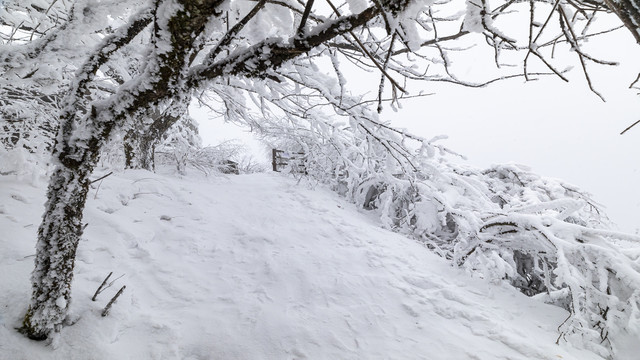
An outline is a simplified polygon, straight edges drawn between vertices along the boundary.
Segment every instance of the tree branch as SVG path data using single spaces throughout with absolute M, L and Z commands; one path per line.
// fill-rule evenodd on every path
M 307 3 L 300 22 L 298 29 L 296 33 L 296 39 L 300 39 L 303 38 L 305 31 L 305 26 L 314 2 L 314 0 L 307 0 Z
M 379 9 L 375 6 L 369 8 L 358 14 L 342 17 L 325 26 L 306 35 L 299 42 L 287 41 L 282 41 L 278 39 L 267 39 L 243 51 L 208 66 L 198 65 L 191 68 L 186 78 L 186 83 L 189 88 L 196 88 L 202 85 L 205 81 L 228 75 L 240 75 L 249 77 L 264 78 L 269 71 L 277 68 L 285 62 L 294 58 L 338 36 L 346 33 L 365 24 L 379 14 Z
M 640 123 L 640 120 L 639 120 L 635 122 L 620 133 L 620 135 L 622 135 L 628 131 L 629 130 L 636 125 Z
M 236 24 L 234 25 L 232 29 L 228 31 L 220 41 L 216 47 L 207 55 L 207 57 L 203 63 L 204 65 L 208 65 L 212 64 L 215 60 L 216 56 L 229 45 L 234 38 L 246 25 L 265 5 L 268 2 L 265 0 L 260 0 L 244 18 Z

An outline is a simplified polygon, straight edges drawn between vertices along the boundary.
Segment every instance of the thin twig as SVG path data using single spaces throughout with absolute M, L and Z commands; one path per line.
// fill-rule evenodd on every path
M 127 285 L 123 286 L 109 302 L 104 309 L 101 315 L 103 317 L 107 316 L 110 310 L 110 309 L 117 299 L 122 293 L 125 290 L 126 286 Z
M 90 180 L 92 181 L 88 184 L 93 184 L 93 183 L 101 180 L 114 173 L 113 172 L 112 170 L 111 172 L 110 172 L 106 175 L 100 177 L 94 180 Z
M 210 65 L 215 61 L 215 57 L 230 44 L 235 37 L 245 26 L 266 4 L 266 0 L 260 0 L 255 6 L 246 16 L 233 26 L 233 28 L 225 34 L 216 47 L 208 54 L 206 60 L 202 63 Z
M 630 84 L 629 89 L 633 88 L 635 84 L 639 82 L 640 80 L 640 73 L 639 73 L 635 80 Z
M 377 109 L 378 113 L 381 113 L 383 109 L 382 106 L 384 86 L 385 77 L 383 73 L 380 80 L 378 96 L 378 105 Z M 389 60 L 391 56 L 394 43 L 396 36 L 395 31 L 391 39 L 388 52 L 384 62 L 383 67 L 386 71 L 388 64 Z M 394 90 L 393 99 L 397 99 L 397 96 L 395 94 L 395 89 L 391 88 Z
M 545 21 L 538 31 L 538 33 L 534 39 L 529 41 L 529 50 L 524 60 L 524 67 L 525 77 L 528 81 L 527 67 L 529 55 L 533 54 L 537 56 L 553 71 L 557 74 L 557 71 L 550 66 L 542 57 L 537 50 L 538 49 L 537 42 L 540 37 L 549 23 L 554 14 L 555 10 L 559 4 L 560 0 L 557 0 L 554 4 L 547 17 Z M 531 12 L 535 11 L 533 5 L 532 5 Z M 533 21 L 533 13 L 531 19 L 530 21 Z M 563 78 L 566 82 L 567 80 Z
M 438 42 L 453 40 L 457 39 L 465 35 L 469 34 L 469 31 L 464 30 L 460 30 L 458 33 L 451 35 L 440 37 L 437 39 L 427 40 L 420 44 L 420 47 L 424 47 L 436 44 Z M 411 50 L 407 48 L 404 48 L 393 52 L 393 55 L 396 55 L 410 52 Z
M 640 123 L 640 120 L 639 120 L 635 122 L 620 133 L 620 135 L 622 135 L 628 131 L 629 130 L 636 125 Z
M 96 301 L 97 295 L 102 292 L 103 287 L 105 286 L 108 280 L 111 276 L 113 273 L 114 272 L 110 272 L 96 291 L 91 300 L 94 301 Z
M 591 91 L 599 97 L 603 102 L 606 101 L 602 95 L 594 88 L 586 66 L 585 58 L 598 63 L 602 64 L 613 65 L 618 65 L 614 63 L 609 63 L 594 59 L 588 56 L 582 52 L 577 42 L 575 33 L 569 19 L 564 10 L 563 6 L 558 6 L 557 10 L 559 14 L 559 20 L 560 26 L 567 40 L 568 40 L 572 47 L 578 55 L 579 60 L 582 67 L 585 78 Z
M 365 55 L 370 58 L 370 59 L 374 64 L 381 72 L 385 76 L 387 77 L 392 85 L 393 86 L 398 89 L 404 93 L 408 92 L 394 79 L 386 72 L 370 52 L 366 48 L 364 45 L 355 34 L 352 30 L 348 30 L 349 33 L 357 43 Z M 331 1 L 327 0 L 327 2 L 338 17 L 342 16 L 339 11 Z
M 535 4 L 534 0 L 530 0 L 530 10 L 529 33 L 529 51 L 526 56 L 524 60 L 524 75 L 526 80 L 529 81 L 529 78 L 527 70 L 528 66 L 528 56 L 530 53 L 530 48 L 535 47 L 533 43 L 533 32 L 534 22 L 535 8 Z
M 110 282 L 105 286 L 101 290 L 99 287 L 99 292 L 96 293 L 98 294 L 111 287 L 114 283 L 125 275 L 126 274 L 123 274 Z M 111 276 L 111 272 L 108 277 Z M 101 286 L 102 288 L 102 285 Z
M 403 96 L 397 99 L 389 98 L 383 99 L 380 101 L 384 102 L 395 101 L 399 100 L 410 99 L 419 97 L 430 96 L 435 95 L 435 93 L 426 93 L 422 94 L 412 95 L 407 96 Z M 357 103 L 348 107 L 341 108 L 341 110 L 346 111 L 350 110 L 356 107 L 369 103 L 377 102 L 380 100 L 376 99 L 372 99 L 374 100 L 364 100 Z
M 530 53 L 531 53 L 538 57 L 550 70 L 564 81 L 569 83 L 569 81 L 566 77 L 562 75 L 560 71 L 554 68 L 537 50 L 532 49 Z
M 94 196 L 94 199 L 97 199 L 98 192 L 100 187 L 102 183 L 102 180 L 112 174 L 114 172 L 109 172 L 109 173 L 97 179 L 90 182 L 90 184 L 94 183 L 95 182 L 100 181 L 100 182 L 96 190 L 96 192 Z

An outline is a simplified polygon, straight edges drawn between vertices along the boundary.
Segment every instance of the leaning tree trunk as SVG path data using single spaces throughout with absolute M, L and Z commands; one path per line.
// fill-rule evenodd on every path
M 32 276 L 32 299 L 23 322 L 23 332 L 32 339 L 44 339 L 63 324 L 70 304 L 71 285 L 77 247 L 83 230 L 82 217 L 90 181 L 89 177 L 96 164 L 100 151 L 114 129 L 123 129 L 127 119 L 139 119 L 146 109 L 151 109 L 174 98 L 190 99 L 189 89 L 175 88 L 175 82 L 184 71 L 189 52 L 193 50 L 193 44 L 218 6 L 222 4 L 222 0 L 201 2 L 182 0 L 177 8 L 173 2 L 155 1 L 152 8 L 145 9 L 132 16 L 128 24 L 103 40 L 79 70 L 64 102 L 59 133 L 54 155 L 58 162 L 49 184 L 45 213 L 38 232 L 35 266 Z M 130 42 L 154 20 L 157 10 L 169 19 L 164 23 L 171 31 L 160 31 L 160 27 L 154 27 L 153 40 L 166 44 L 161 52 L 152 52 L 150 63 L 158 65 L 149 67 L 142 76 L 151 81 L 143 81 L 130 88 L 124 89 L 96 105 L 90 105 L 87 88 L 100 67 L 105 64 L 113 53 Z
M 68 162 L 58 165 L 50 179 L 47 196 L 48 197 L 42 222 L 39 228 L 36 249 L 35 268 L 32 274 L 32 302 L 24 318 L 22 331 L 30 338 L 38 340 L 46 339 L 48 335 L 64 322 L 71 298 L 71 287 L 76 251 L 83 230 L 82 221 L 86 198 L 90 182 L 88 178 L 93 168 L 93 164 L 91 160 L 87 163 L 75 162 Z M 67 150 L 59 155 L 60 160 L 68 156 Z
M 192 49 L 193 41 L 202 30 L 220 0 L 203 11 L 199 10 L 200 2 L 183 1 L 186 9 L 175 9 L 169 22 L 174 32 L 166 39 L 172 43 L 171 51 L 153 55 L 159 66 L 151 68 L 146 75 L 153 82 L 143 82 L 137 87 L 120 91 L 97 106 L 89 104 L 87 87 L 99 69 L 109 58 L 111 54 L 129 42 L 150 24 L 154 13 L 147 9 L 133 16 L 128 26 L 105 39 L 80 69 L 64 102 L 58 137 L 59 143 L 55 146 L 54 157 L 58 162 L 49 184 L 45 213 L 39 229 L 36 250 L 35 268 L 32 274 L 32 300 L 23 321 L 22 332 L 32 339 L 43 340 L 63 325 L 71 300 L 71 287 L 76 252 L 83 228 L 82 223 L 83 212 L 90 182 L 89 177 L 96 164 L 100 152 L 113 130 L 124 128 L 127 119 L 138 119 L 146 110 L 175 97 L 191 98 L 187 90 L 179 94 L 170 88 L 170 82 L 183 69 L 187 51 Z M 167 35 L 159 30 L 153 35 L 159 39 Z M 155 1 L 155 7 L 166 4 Z

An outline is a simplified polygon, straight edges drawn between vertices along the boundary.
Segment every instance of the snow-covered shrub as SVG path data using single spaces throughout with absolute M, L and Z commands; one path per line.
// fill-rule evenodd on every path
M 54 141 L 57 128 L 57 120 L 58 96 L 43 94 L 28 88 L 6 85 L 0 85 L 0 173 L 16 173 L 20 175 L 36 178 L 45 173 Z
M 283 142 L 284 146 L 301 146 L 307 155 L 305 165 L 312 179 L 329 184 L 336 191 L 363 207 L 375 209 L 383 226 L 418 239 L 430 249 L 471 273 L 492 281 L 506 281 L 524 293 L 569 310 L 569 318 L 559 327 L 560 339 L 570 339 L 603 356 L 615 357 L 616 340 L 629 334 L 640 335 L 640 237 L 608 231 L 609 221 L 588 194 L 561 181 L 542 177 L 519 165 L 499 165 L 483 170 L 457 165 L 443 155 L 450 152 L 436 142 L 413 138 L 423 143 L 415 153 L 409 153 L 400 146 L 410 135 L 382 127 L 354 126 L 348 131 L 333 131 L 331 137 L 303 137 Z
M 34 153 L 44 153 L 50 151 L 54 141 L 57 125 L 57 113 L 58 97 L 38 93 L 24 89 L 14 87 L 2 89 L 0 99 L 0 141 L 6 149 L 22 147 Z
M 267 138 L 275 148 L 290 152 L 303 152 L 305 173 L 315 182 L 321 182 L 360 206 L 375 210 L 383 226 L 420 240 L 430 249 L 471 273 L 492 281 L 507 282 L 530 296 L 537 296 L 567 309 L 570 315 L 561 327 L 561 338 L 576 339 L 600 354 L 615 356 L 616 342 L 626 332 L 640 336 L 639 300 L 636 292 L 627 289 L 638 289 L 640 238 L 608 231 L 607 220 L 587 194 L 560 181 L 543 178 L 520 166 L 504 165 L 481 170 L 458 165 L 449 160 L 450 151 L 438 142 L 439 138 L 425 139 L 391 127 L 368 104 L 372 100 L 350 94 L 345 86 L 345 75 L 337 68 L 338 59 L 329 52 L 312 52 L 309 57 L 328 56 L 328 63 L 334 64 L 335 74 L 327 73 L 317 78 L 320 67 L 309 65 L 308 59 L 298 58 L 284 71 L 275 70 L 270 74 L 278 78 L 278 83 L 231 79 L 227 84 L 229 88 L 216 93 L 219 102 L 225 104 L 225 120 L 243 122 Z M 243 88 L 253 103 L 249 107 L 237 92 Z M 392 88 L 389 100 L 392 107 L 397 105 L 397 88 Z M 383 102 L 382 89 L 377 99 L 379 108 Z
M 239 173 L 238 161 L 233 160 L 238 158 L 244 151 L 244 146 L 236 141 L 226 141 L 214 146 L 194 146 L 185 142 L 179 137 L 168 137 L 166 141 L 156 150 L 156 162 L 159 164 L 171 165 L 175 166 L 178 173 L 184 174 L 187 168 L 192 168 L 208 175 L 215 173 Z
M 251 155 L 243 155 L 239 160 L 237 166 L 239 173 L 243 174 L 262 173 L 267 171 L 266 166 L 262 163 L 258 161 Z

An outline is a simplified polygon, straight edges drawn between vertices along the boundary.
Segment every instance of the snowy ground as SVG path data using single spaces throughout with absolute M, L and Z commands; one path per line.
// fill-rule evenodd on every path
M 378 227 L 369 215 L 324 189 L 314 189 L 273 173 L 197 179 L 158 175 L 142 171 L 131 171 L 106 177 L 98 189 L 91 190 L 85 216 L 88 226 L 78 251 L 72 305 L 75 324 L 64 328 L 52 344 L 30 341 L 15 331 L 27 307 L 36 229 L 43 209 L 44 185 L 34 186 L 8 175 L 0 177 L 0 359 L 374 359 L 600 359 L 565 343 L 556 346 L 557 327 L 566 317 L 566 311 L 531 300 L 511 288 L 474 279 L 453 268 L 418 243 Z M 92 302 L 93 293 L 109 271 L 124 276 Z M 101 309 L 122 285 L 128 286 L 107 317 L 100 317 Z

